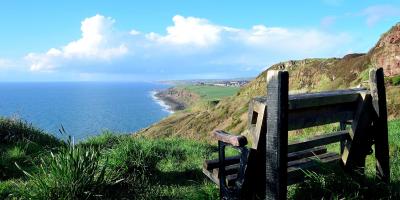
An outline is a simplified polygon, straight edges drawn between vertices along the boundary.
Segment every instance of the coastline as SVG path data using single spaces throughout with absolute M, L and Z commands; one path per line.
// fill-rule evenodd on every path
M 155 102 L 159 104 L 164 110 L 172 114 L 177 111 L 186 109 L 186 107 L 187 107 L 185 103 L 180 101 L 175 98 L 174 97 L 173 95 L 169 94 L 169 90 L 171 89 L 168 89 L 164 90 L 156 90 L 151 92 L 151 95 Z

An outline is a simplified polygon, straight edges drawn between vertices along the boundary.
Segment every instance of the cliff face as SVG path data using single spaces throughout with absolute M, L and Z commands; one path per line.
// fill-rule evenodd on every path
M 387 32 L 383 35 L 373 49 L 369 52 L 371 55 L 371 61 L 373 65 L 384 67 L 385 75 L 390 76 L 400 75 L 400 22 L 394 26 Z
M 370 50 L 367 54 L 350 54 L 340 58 L 314 59 L 295 60 L 278 63 L 269 68 L 289 71 L 289 87 L 292 93 L 340 89 L 354 87 L 364 84 L 368 79 L 369 69 L 375 67 L 384 67 L 385 76 L 393 76 L 400 75 L 399 59 L 400 45 L 400 25 L 398 24 L 384 34 L 375 47 Z M 247 121 L 247 110 L 248 103 L 252 97 L 265 95 L 266 91 L 266 70 L 252 81 L 241 89 L 236 95 L 222 100 L 216 105 L 205 107 L 196 107 L 177 113 L 139 132 L 150 137 L 156 137 L 174 135 L 191 138 L 201 139 L 210 138 L 213 130 L 222 129 L 237 134 L 246 133 Z M 391 118 L 395 118 L 400 117 L 400 87 L 387 85 L 388 112 Z

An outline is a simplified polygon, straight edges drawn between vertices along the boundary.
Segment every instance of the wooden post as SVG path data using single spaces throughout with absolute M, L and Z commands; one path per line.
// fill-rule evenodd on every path
M 372 104 L 377 116 L 373 123 L 374 129 L 375 149 L 376 165 L 377 177 L 385 182 L 389 182 L 390 180 L 389 152 L 388 135 L 387 114 L 386 97 L 383 68 L 377 69 L 371 69 L 369 76 L 369 81 L 372 98 Z
M 350 135 L 351 135 L 351 144 L 345 146 L 342 155 L 342 159 L 343 163 L 348 171 L 353 173 L 354 177 L 362 178 L 364 177 L 365 165 L 366 156 L 369 154 L 372 144 L 369 139 L 371 138 L 371 125 L 372 119 L 371 115 L 372 111 L 371 109 L 372 105 L 372 98 L 370 94 L 362 94 L 359 98 L 357 107 L 356 111 L 351 127 L 352 131 Z
M 287 195 L 287 157 L 288 135 L 288 71 L 268 71 L 267 78 L 267 122 L 266 145 L 266 184 L 265 199 L 286 199 Z

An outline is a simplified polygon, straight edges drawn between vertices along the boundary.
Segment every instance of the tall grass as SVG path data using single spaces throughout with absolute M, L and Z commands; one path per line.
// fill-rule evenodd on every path
M 28 199 L 94 199 L 102 197 L 102 192 L 107 184 L 105 176 L 105 172 L 107 168 L 107 162 L 103 163 L 100 162 L 100 149 L 93 147 L 86 147 L 74 145 L 69 138 L 67 147 L 62 148 L 57 154 L 50 152 L 51 156 L 46 159 L 42 158 L 40 164 L 36 166 L 37 168 L 36 172 L 32 174 L 22 169 L 21 169 L 29 178 L 25 189 L 22 193 L 22 197 Z
M 47 134 L 24 121 L 19 119 L 0 118 L 0 180 L 5 180 L 13 178 L 19 178 L 23 176 L 23 173 L 15 167 L 14 163 L 16 162 L 24 168 L 32 168 L 34 164 L 39 162 L 39 157 L 45 156 L 48 150 L 55 150 L 59 147 L 66 144 L 53 136 Z
M 7 166 L 16 169 L 19 174 L 15 174 L 9 169 L 0 184 L 0 199 L 218 199 L 218 188 L 201 173 L 201 165 L 204 159 L 216 158 L 217 146 L 197 141 L 173 137 L 169 138 L 151 139 L 143 137 L 119 136 L 108 133 L 94 137 L 74 145 L 70 140 L 65 143 L 58 140 L 48 140 L 49 145 L 39 140 L 28 142 L 24 139 L 17 139 L 0 146 L 2 150 L 1 154 L 0 167 L 5 165 L 2 159 L 8 159 Z M 364 182 L 355 181 L 338 167 L 322 166 L 322 173 L 316 173 L 306 172 L 310 179 L 303 183 L 289 187 L 289 199 L 393 199 L 400 198 L 400 120 L 389 122 L 389 133 L 391 164 L 391 183 L 387 185 L 374 180 L 374 159 L 367 158 L 367 176 Z M 310 136 L 317 132 L 326 131 L 337 128 L 336 124 L 330 126 L 304 130 L 300 133 L 294 133 L 290 136 L 296 139 Z M 50 148 L 42 148 L 34 154 L 30 153 L 34 142 L 37 148 L 43 145 Z M 28 135 L 34 134 L 35 130 L 29 134 L 23 133 L 25 138 L 39 138 Z M 17 170 L 14 163 L 17 163 L 21 170 Z M 19 122 L 13 124 L 21 129 Z M 29 130 L 29 125 L 25 124 L 23 126 Z M 37 134 L 45 134 L 38 130 Z M 4 123 L 13 123 L 9 120 Z
M 200 166 L 204 159 L 210 157 L 216 147 L 201 142 L 175 138 L 165 139 L 151 139 L 105 133 L 99 136 L 92 137 L 87 140 L 74 145 L 70 140 L 57 146 L 50 148 L 41 149 L 40 154 L 31 155 L 23 145 L 25 140 L 19 140 L 15 143 L 9 142 L 6 146 L 2 146 L 10 159 L 8 165 L 16 170 L 17 175 L 8 173 L 4 181 L 0 182 L 0 199 L 218 199 L 218 191 L 215 185 L 207 181 L 203 175 Z M 5 152 L 2 157 L 7 157 Z M 15 166 L 16 162 L 20 169 Z

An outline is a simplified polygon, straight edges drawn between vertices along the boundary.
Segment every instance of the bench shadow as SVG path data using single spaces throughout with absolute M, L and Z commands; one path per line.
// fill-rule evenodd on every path
M 200 181 L 201 182 L 202 182 L 207 179 L 200 169 L 188 169 L 190 170 L 180 171 L 171 171 L 167 172 L 157 171 L 156 174 L 155 174 L 158 180 L 159 184 L 169 186 L 176 185 L 181 186 L 185 186 L 198 185 Z

